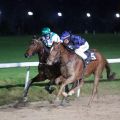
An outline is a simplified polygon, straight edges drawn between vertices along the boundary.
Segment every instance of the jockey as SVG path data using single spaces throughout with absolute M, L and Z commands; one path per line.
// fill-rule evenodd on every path
M 72 50 L 86 62 L 84 63 L 88 64 L 90 61 L 89 57 L 88 59 L 87 56 L 84 52 L 88 50 L 89 49 L 89 45 L 87 41 L 83 38 L 80 36 L 69 33 L 71 32 L 65 31 L 64 31 L 61 36 L 61 40 L 62 40 L 64 45 L 65 45 L 71 50 Z
M 44 27 L 41 32 L 42 34 L 42 39 L 45 45 L 49 48 L 52 46 L 53 42 L 60 42 L 60 38 L 56 33 L 52 32 L 51 32 L 50 28 L 46 27 Z

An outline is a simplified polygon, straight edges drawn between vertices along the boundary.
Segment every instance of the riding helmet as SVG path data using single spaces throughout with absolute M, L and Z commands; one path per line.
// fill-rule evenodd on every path
M 63 40 L 64 42 L 65 39 L 70 37 L 70 32 L 66 31 L 65 31 L 61 34 L 61 38 L 60 36 L 61 40 Z
M 44 27 L 42 30 L 42 35 L 45 35 L 50 33 L 51 31 L 49 27 Z

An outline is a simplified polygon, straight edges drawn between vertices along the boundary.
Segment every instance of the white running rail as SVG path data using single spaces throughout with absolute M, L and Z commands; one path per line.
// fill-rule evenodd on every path
M 27 71 L 25 81 L 25 88 L 23 89 L 25 89 L 29 80 L 30 68 L 30 67 L 34 66 L 38 66 L 38 64 L 42 64 L 43 63 L 35 62 L 20 62 L 18 63 L 0 63 L 0 68 L 7 68 L 20 67 L 26 67 L 27 69 Z M 110 63 L 120 63 L 120 58 L 115 58 L 117 59 L 108 59 L 106 60 Z

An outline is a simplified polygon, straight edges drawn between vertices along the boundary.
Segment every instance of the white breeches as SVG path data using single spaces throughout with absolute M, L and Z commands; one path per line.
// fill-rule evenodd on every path
M 83 53 L 89 49 L 89 45 L 87 41 L 86 41 L 84 45 L 80 46 L 79 48 L 75 50 L 75 53 L 81 57 L 85 60 L 87 57 L 85 53 Z

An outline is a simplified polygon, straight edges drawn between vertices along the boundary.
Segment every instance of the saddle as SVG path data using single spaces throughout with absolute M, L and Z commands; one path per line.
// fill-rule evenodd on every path
M 92 50 L 87 50 L 86 52 L 85 50 L 86 57 L 87 55 L 87 59 L 85 60 L 85 64 L 88 64 L 92 61 L 96 60 L 96 56 L 94 51 Z
M 84 60 L 83 61 L 85 65 L 85 66 L 89 64 L 91 61 L 96 60 L 96 58 L 95 51 L 93 50 L 88 50 L 84 52 L 86 54 L 87 58 L 88 59 Z M 75 53 L 73 48 L 71 49 L 70 45 L 69 47 L 64 45 L 65 44 L 63 44 L 65 48 L 69 51 L 74 54 Z

